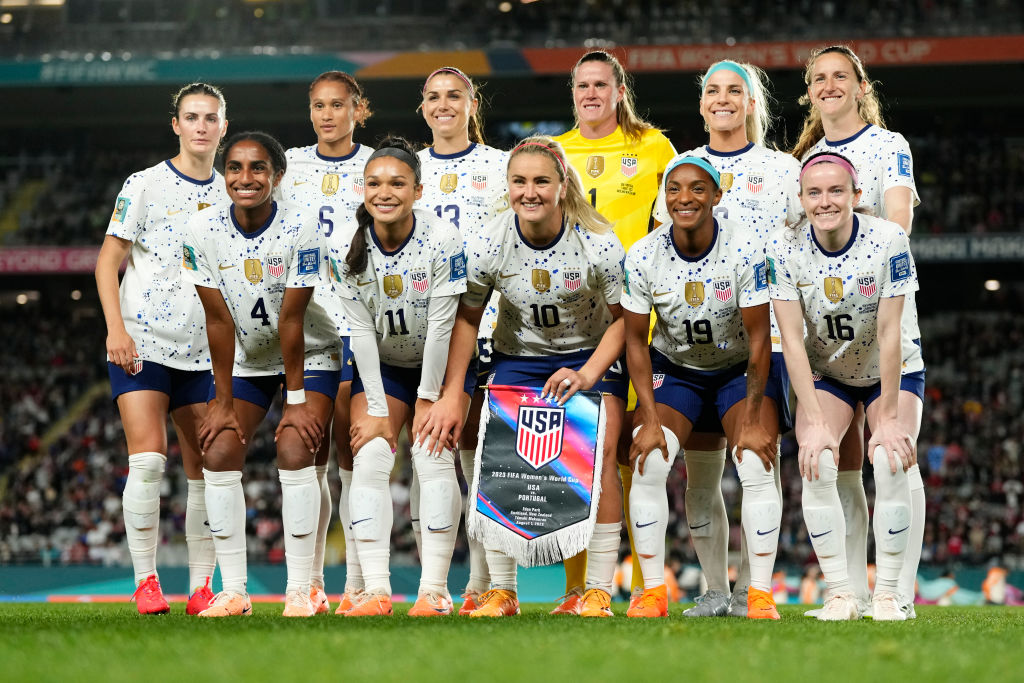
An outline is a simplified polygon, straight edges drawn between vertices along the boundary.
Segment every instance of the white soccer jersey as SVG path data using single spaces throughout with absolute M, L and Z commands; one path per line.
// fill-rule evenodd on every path
M 491 289 L 501 294 L 493 343 L 496 352 L 517 356 L 545 356 L 595 348 L 613 319 L 607 305 L 618 304 L 621 295 L 623 248 L 614 233 L 599 234 L 577 227 L 564 227 L 552 243 L 540 248 L 527 243 L 520 230 L 517 216 L 510 209 L 489 223 L 483 230 L 468 237 L 469 281 L 464 301 L 470 306 L 483 306 Z
M 285 289 L 329 286 L 322 272 L 325 255 L 324 239 L 314 215 L 303 213 L 289 203 L 275 203 L 271 216 L 262 228 L 252 233 L 244 233 L 236 223 L 230 202 L 190 220 L 183 249 L 182 270 L 185 280 L 191 284 L 221 290 L 235 325 L 235 354 L 233 374 L 237 376 L 276 375 L 284 372 L 278 325 Z M 337 370 L 339 366 L 335 325 L 323 308 L 311 299 L 305 313 L 304 335 L 305 347 L 305 370 Z
M 715 219 L 715 234 L 707 252 L 695 258 L 684 256 L 675 245 L 671 224 L 664 225 L 640 240 L 629 251 L 625 261 L 626 280 L 622 300 L 623 308 L 635 313 L 647 314 L 653 309 L 657 316 L 652 346 L 679 366 L 701 370 L 714 370 L 726 368 L 748 360 L 750 351 L 740 309 L 768 303 L 768 285 L 763 243 L 750 231 L 729 220 Z
M 186 222 L 191 215 L 211 205 L 227 201 L 224 179 L 217 171 L 206 181 L 198 181 L 181 174 L 168 160 L 129 176 L 120 191 L 106 234 L 132 242 L 126 271 L 120 285 L 120 307 L 127 332 L 133 339 L 141 359 L 184 370 L 206 370 L 211 368 L 202 303 L 191 286 L 183 286 L 181 275 L 181 254 Z
M 835 253 L 826 252 L 816 240 L 809 225 L 796 233 L 787 229 L 776 232 L 769 240 L 767 249 L 771 298 L 800 302 L 803 307 L 806 331 L 804 341 L 812 371 L 854 386 L 868 386 L 880 380 L 877 316 L 879 299 L 905 295 L 904 306 L 913 306 L 913 300 L 906 296 L 918 289 L 916 267 L 909 249 L 909 239 L 899 225 L 876 217 L 854 214 L 854 234 L 846 247 Z M 902 338 L 903 373 L 909 373 L 924 369 L 920 348 L 903 333 Z
M 286 153 L 288 168 L 282 184 L 287 200 L 304 211 L 315 215 L 325 238 L 328 251 L 335 254 L 346 248 L 356 227 L 355 212 L 363 202 L 364 194 L 363 172 L 367 161 L 374 149 L 357 143 L 350 154 L 340 157 L 321 156 L 315 145 L 291 148 Z M 313 299 L 328 311 L 335 323 L 340 336 L 349 334 L 340 300 L 332 287 L 317 287 Z M 338 265 L 332 262 L 332 275 Z
M 907 186 L 912 194 L 912 206 L 920 205 L 920 201 L 913 175 L 913 161 L 908 141 L 900 134 L 869 124 L 852 136 L 838 141 L 819 140 L 806 156 L 820 152 L 837 152 L 851 161 L 857 172 L 862 194 L 858 207 L 865 208 L 878 217 L 885 218 L 884 193 L 894 187 Z M 909 294 L 902 321 L 904 335 L 912 339 L 919 339 L 920 335 L 914 294 Z
M 339 292 L 349 302 L 364 306 L 373 320 L 377 331 L 380 362 L 401 367 L 421 367 L 428 328 L 427 312 L 431 298 L 458 295 L 466 290 L 466 260 L 462 236 L 452 224 L 425 210 L 414 209 L 414 227 L 405 243 L 392 253 L 383 250 L 372 229 L 368 229 L 367 251 L 368 264 L 364 273 L 346 274 L 343 258 L 347 251 L 342 252 L 342 261 L 337 264 L 342 274 Z
M 437 216 L 449 221 L 466 237 L 478 231 L 495 216 L 506 207 L 508 152 L 477 143 L 471 143 L 466 150 L 453 154 L 438 154 L 431 147 L 417 152 L 421 163 L 422 198 L 416 202 L 416 208 L 433 211 Z

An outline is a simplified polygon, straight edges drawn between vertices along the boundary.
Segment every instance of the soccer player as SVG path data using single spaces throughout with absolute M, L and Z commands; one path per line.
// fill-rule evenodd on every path
M 856 404 L 863 403 L 872 435 L 867 453 L 873 465 L 876 492 L 874 519 L 877 573 L 872 603 L 874 620 L 905 620 L 907 615 L 901 608 L 898 584 L 908 545 L 912 513 L 908 470 L 916 461 L 916 444 L 923 409 L 924 369 L 920 346 L 900 331 L 906 294 L 917 290 L 916 270 L 909 249 L 909 238 L 897 223 L 853 211 L 861 200 L 857 171 L 847 158 L 831 151 L 813 154 L 802 164 L 800 198 L 808 221 L 773 234 L 767 246 L 771 295 L 782 334 L 784 355 L 797 397 L 796 430 L 803 487 L 803 516 L 829 591 L 818 620 L 854 620 L 862 615 L 846 563 L 846 522 L 837 487 L 840 438 L 852 426 Z
M 159 496 L 167 454 L 166 421 L 170 413 L 182 454 L 182 463 L 188 482 L 185 523 L 191 595 L 185 611 L 192 616 L 208 606 L 213 594 L 209 586 L 216 559 L 207 522 L 201 452 L 196 438 L 197 426 L 205 414 L 210 381 L 209 350 L 199 298 L 179 280 L 184 225 L 191 214 L 226 199 L 222 178 L 213 168 L 216 151 L 227 129 L 225 100 L 219 89 L 203 82 L 183 86 L 173 97 L 172 129 L 180 141 L 176 156 L 129 177 L 120 191 L 96 265 L 97 287 L 107 328 L 106 346 L 111 386 L 121 417 L 129 454 L 129 471 L 123 494 L 125 532 L 138 586 L 134 596 L 139 614 L 163 614 L 170 610 L 160 587 L 156 565 L 160 510 Z M 119 266 L 130 255 L 122 283 L 118 284 Z
M 352 450 L 355 454 L 350 513 L 366 589 L 344 615 L 351 617 L 391 615 L 392 607 L 389 575 L 390 537 L 393 516 L 389 479 L 395 462 L 396 436 L 405 425 L 414 436 L 440 393 L 459 296 L 466 288 L 466 264 L 463 240 L 456 227 L 429 211 L 413 208 L 422 191 L 419 160 L 405 139 L 387 138 L 370 157 L 364 169 L 365 201 L 356 214 L 358 226 L 343 260 L 341 289 L 357 373 L 352 385 Z M 425 524 L 421 554 L 422 572 L 417 601 L 408 615 L 427 618 L 452 614 L 453 606 L 446 582 L 459 524 L 461 500 L 453 453 L 447 449 L 432 455 L 422 444 L 413 443 L 412 455 L 421 493 L 419 508 Z M 461 379 L 450 391 L 472 393 L 476 376 Z
M 287 199 L 301 208 L 317 216 L 329 249 L 347 245 L 354 227 L 354 215 L 363 198 L 363 168 L 373 149 L 353 141 L 355 128 L 364 124 L 372 113 L 361 86 L 351 75 L 338 71 L 328 71 L 317 76 L 310 85 L 309 94 L 310 119 L 317 137 L 316 144 L 287 150 L 288 173 L 283 184 Z M 333 316 L 340 336 L 341 371 L 332 428 L 338 459 L 341 490 L 338 508 L 345 540 L 346 585 L 336 613 L 342 613 L 352 606 L 352 600 L 362 589 L 362 577 L 355 545 L 349 524 L 348 502 L 352 478 L 352 456 L 349 432 L 349 401 L 353 373 L 347 326 L 339 299 L 327 286 L 314 289 L 314 300 Z M 323 580 L 324 555 L 332 508 L 331 493 L 327 478 L 330 439 L 325 439 L 314 463 L 321 488 L 320 514 L 311 583 L 311 598 L 318 614 L 330 611 Z M 331 277 L 337 276 L 337 263 L 331 263 Z
M 417 152 L 422 166 L 423 194 L 416 207 L 429 210 L 452 223 L 464 237 L 478 231 L 505 206 L 507 152 L 485 145 L 480 99 L 477 87 L 470 77 L 457 68 L 446 66 L 433 71 L 424 81 L 420 110 L 432 134 L 432 146 Z M 458 614 L 466 616 L 477 608 L 480 595 L 488 589 L 490 579 L 483 547 L 476 539 L 468 538 L 470 573 Z M 460 443 L 459 457 L 466 481 L 472 481 L 479 417 L 484 392 L 478 390 L 473 395 L 469 409 L 469 418 Z M 496 317 L 496 303 L 487 307 L 478 342 L 478 378 L 485 378 L 490 372 L 490 340 Z M 419 544 L 421 524 L 418 519 L 419 486 L 415 478 L 410 493 L 410 505 L 414 519 L 413 526 Z
M 613 225 L 615 233 L 626 250 L 649 231 L 652 210 L 663 170 L 675 154 L 672 144 L 661 131 L 636 114 L 631 79 L 615 56 L 605 51 L 592 51 L 583 55 L 572 69 L 570 81 L 574 106 L 575 128 L 555 138 L 565 151 L 568 162 L 580 173 L 584 193 L 593 207 Z M 582 554 L 565 562 L 566 593 L 552 613 L 575 615 L 581 613 L 587 558 Z M 628 504 L 631 470 L 626 460 L 629 446 L 629 430 L 623 430 L 619 447 L 619 469 L 628 521 Z M 633 597 L 638 598 L 642 589 L 637 555 L 634 551 Z M 635 404 L 635 394 L 630 390 L 626 412 L 631 413 Z M 632 543 L 632 529 L 628 532 Z
M 800 101 L 809 107 L 800 136 L 792 153 L 800 161 L 815 152 L 834 151 L 849 158 L 858 172 L 862 191 L 859 206 L 878 216 L 899 224 L 909 236 L 912 228 L 913 207 L 920 203 L 914 180 L 912 155 L 906 138 L 886 129 L 877 95 L 861 61 L 849 47 L 839 45 L 820 49 L 809 57 L 805 73 L 807 91 Z M 840 446 L 839 491 L 848 523 L 846 545 L 851 580 L 863 612 L 869 597 L 866 565 L 868 513 L 861 472 L 865 453 L 863 439 L 864 409 L 858 404 L 854 427 L 848 430 Z M 906 562 L 900 578 L 901 603 L 910 618 L 914 618 L 915 585 L 925 526 L 925 497 L 919 467 L 915 463 L 909 471 L 913 502 L 911 533 Z M 903 334 L 912 340 L 920 339 L 914 295 L 909 293 L 904 307 Z
M 310 579 L 315 550 L 321 490 L 314 464 L 333 406 L 338 384 L 337 333 L 329 314 L 312 299 L 314 287 L 329 286 L 321 267 L 327 250 L 315 216 L 272 198 L 287 169 L 285 151 L 273 137 L 257 131 L 233 135 L 224 151 L 225 180 L 230 201 L 189 221 L 183 251 L 182 271 L 185 282 L 193 284 L 205 309 L 214 380 L 209 408 L 198 434 L 204 457 L 207 510 L 224 588 L 200 617 L 222 617 L 252 614 L 247 591 L 246 508 L 241 479 L 248 446 L 282 384 L 285 389 L 284 411 L 275 433 L 278 467 L 282 490 L 282 515 L 287 573 L 285 617 L 309 617 L 316 612 L 310 598 Z
M 722 195 L 719 172 L 703 157 L 681 157 L 670 163 L 665 172 L 665 213 L 670 221 L 633 245 L 626 257 L 625 313 L 628 367 L 638 399 L 630 458 L 635 467 L 629 507 L 633 533 L 643 575 L 644 591 L 626 615 L 638 617 L 667 617 L 667 597 L 664 576 L 665 535 L 668 521 L 667 479 L 674 459 L 701 416 L 712 410 L 735 449 L 734 459 L 743 489 L 742 521 L 749 540 L 751 581 L 747 609 L 748 618 L 779 619 L 770 587 L 781 518 L 781 499 L 772 471 L 777 468 L 778 404 L 786 400 L 778 384 L 768 383 L 771 359 L 767 277 L 762 240 L 751 238 L 751 229 L 712 214 Z M 647 343 L 652 309 L 656 314 L 653 345 Z
M 610 604 L 621 527 L 622 505 L 615 466 L 615 452 L 624 413 L 627 383 L 622 370 L 623 332 L 619 299 L 622 283 L 621 264 L 624 252 L 610 225 L 587 201 L 574 170 L 568 166 L 560 146 L 548 137 L 529 137 L 511 151 L 507 170 L 510 211 L 504 212 L 478 232 L 468 235 L 469 284 L 459 308 L 445 384 L 453 384 L 467 371 L 484 308 L 492 289 L 500 293 L 498 324 L 494 331 L 493 369 L 488 383 L 539 387 L 562 403 L 581 388 L 603 391 L 607 417 L 601 495 L 598 505 L 597 522 L 589 545 L 588 576 L 581 614 L 588 617 L 613 617 Z M 486 551 L 492 585 L 471 617 L 498 617 L 518 614 L 516 561 L 489 547 Z M 450 434 L 458 438 L 464 417 L 456 396 L 445 392 L 419 433 L 420 441 L 447 443 Z
M 715 217 L 728 219 L 763 243 L 769 234 L 789 223 L 795 223 L 801 213 L 798 195 L 799 163 L 791 155 L 764 147 L 771 120 L 766 74 L 753 65 L 724 60 L 712 64 L 700 79 L 700 112 L 710 137 L 707 145 L 683 153 L 679 156 L 707 156 L 722 177 L 722 198 L 713 211 Z M 745 616 L 750 573 L 746 533 L 742 524 L 739 573 L 730 599 L 727 556 L 729 529 L 721 483 L 726 456 L 724 439 L 718 436 L 722 428 L 713 409 L 699 418 L 684 450 L 687 479 L 685 506 L 689 533 L 708 585 L 708 591 L 697 599 L 697 605 L 683 612 L 684 616 Z M 773 315 L 771 319 L 772 364 L 769 382 L 777 385 L 777 395 L 785 397 L 789 395 L 789 382 L 783 361 L 779 333 Z M 781 434 L 793 427 L 787 399 L 777 404 Z M 669 220 L 663 200 L 657 203 L 653 216 L 661 223 Z M 772 470 L 781 496 L 781 481 L 777 466 Z

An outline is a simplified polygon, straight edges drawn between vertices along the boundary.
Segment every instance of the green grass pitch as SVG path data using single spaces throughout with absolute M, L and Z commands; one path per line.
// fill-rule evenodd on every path
M 838 680 L 915 683 L 947 680 L 962 683 L 1024 680 L 1024 608 L 958 608 L 918 607 L 918 620 L 902 623 L 822 623 L 802 617 L 803 607 L 782 606 L 783 621 L 774 623 L 726 618 L 688 620 L 675 605 L 671 618 L 654 620 L 548 617 L 549 605 L 527 604 L 521 616 L 490 621 L 462 618 L 412 619 L 404 616 L 410 605 L 398 605 L 392 618 L 349 619 L 328 615 L 302 620 L 280 618 L 281 604 L 255 604 L 252 617 L 206 621 L 184 616 L 184 604 L 173 604 L 171 615 L 140 618 L 131 604 L 5 604 L 0 605 L 0 679 L 11 681 L 127 681 L 131 682 L 225 680 L 264 681 L 321 680 L 344 681 L 563 681 L 571 683 L 612 680 L 635 683 L 657 680 L 830 682 Z

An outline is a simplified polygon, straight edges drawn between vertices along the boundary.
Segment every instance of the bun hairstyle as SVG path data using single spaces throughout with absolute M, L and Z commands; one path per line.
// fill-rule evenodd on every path
M 608 64 L 612 70 L 616 88 L 621 85 L 625 86 L 624 94 L 616 106 L 616 120 L 627 140 L 634 143 L 639 142 L 645 132 L 657 128 L 637 115 L 634 100 L 632 79 L 617 58 L 610 53 L 602 50 L 596 50 L 584 54 L 573 67 L 570 74 L 570 88 L 575 88 L 575 73 L 583 63 L 595 61 Z M 579 128 L 580 122 L 579 113 L 574 108 L 575 128 Z
M 346 274 L 355 275 L 363 273 L 368 265 L 368 257 L 367 253 L 368 239 L 367 231 L 373 229 L 373 218 L 363 203 L 357 209 L 355 215 L 358 226 L 354 234 L 347 254 L 345 258 Z M 378 149 L 368 158 L 364 169 L 377 158 L 386 157 L 393 157 L 406 164 L 413 172 L 416 186 L 421 183 L 421 165 L 419 159 L 410 143 L 402 137 L 389 135 L 378 142 Z
M 583 228 L 602 235 L 612 229 L 613 225 L 597 211 L 586 198 L 579 175 L 573 167 L 568 164 L 564 150 L 555 140 L 544 136 L 532 136 L 521 141 L 509 154 L 509 164 L 518 156 L 523 154 L 542 155 L 552 160 L 561 182 L 566 185 L 566 194 L 561 203 L 564 219 L 569 226 L 578 225 Z
M 355 119 L 356 125 L 363 126 L 373 113 L 370 107 L 370 101 L 365 96 L 363 89 L 353 76 L 345 72 L 334 70 L 322 73 L 311 82 L 309 89 L 309 95 L 311 99 L 314 89 L 321 83 L 327 81 L 343 84 L 347 88 L 352 100 L 353 107 L 362 106 L 361 114 Z
M 194 82 L 180 88 L 177 92 L 172 95 L 172 100 L 173 116 L 177 118 L 180 114 L 180 108 L 183 99 L 190 95 L 203 95 L 216 98 L 219 102 L 222 117 L 226 117 L 226 102 L 223 94 L 220 89 L 215 86 L 202 82 Z
M 421 91 L 421 95 L 426 93 L 428 83 L 436 76 L 446 74 L 453 75 L 466 85 L 468 99 L 478 101 L 477 111 L 469 118 L 468 127 L 468 135 L 471 142 L 485 144 L 482 110 L 483 106 L 482 96 L 479 95 L 479 88 L 466 73 L 454 66 L 443 66 L 430 73 L 425 80 Z

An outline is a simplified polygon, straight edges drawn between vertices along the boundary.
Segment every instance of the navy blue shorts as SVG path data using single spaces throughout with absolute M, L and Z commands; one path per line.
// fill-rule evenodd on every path
M 350 344 L 350 336 L 341 336 L 342 350 L 340 372 L 340 377 L 339 382 L 349 382 L 353 381 L 354 375 L 354 358 Z
M 740 363 L 722 370 L 700 371 L 678 366 L 658 351 L 651 349 L 652 368 L 654 375 L 655 402 L 663 404 L 683 414 L 693 424 L 693 431 L 723 433 L 721 419 L 730 408 L 746 397 L 746 363 Z M 771 372 L 764 394 L 778 405 L 788 400 L 788 394 L 781 395 L 779 383 L 771 381 Z
M 881 395 L 881 382 L 866 386 L 851 386 L 831 377 L 823 376 L 814 382 L 815 388 L 832 394 L 844 401 L 852 408 L 856 408 L 857 403 L 863 403 L 866 408 Z M 900 390 L 912 393 L 924 401 L 925 377 L 925 370 L 914 372 L 901 375 Z
M 242 377 L 232 376 L 232 390 L 234 398 L 244 400 L 259 406 L 265 410 L 269 409 L 279 389 L 283 389 L 285 384 L 285 374 L 280 374 Z M 339 381 L 339 370 L 305 370 L 304 375 L 304 389 L 322 394 L 330 398 L 332 403 L 336 397 Z M 215 387 L 211 384 L 208 400 L 212 400 L 216 397 Z M 284 390 L 284 396 L 287 397 L 287 390 Z
M 386 395 L 397 399 L 413 408 L 417 399 L 417 392 L 421 377 L 421 367 L 409 368 L 390 365 L 382 362 L 380 366 L 381 375 Z M 476 389 L 477 381 L 476 364 L 474 358 L 467 369 L 463 385 L 463 391 L 471 397 Z M 357 366 L 353 365 L 354 369 L 354 377 L 351 388 L 351 395 L 354 396 L 365 391 Z
M 117 399 L 120 395 L 135 391 L 146 390 L 159 391 L 169 396 L 169 411 L 187 405 L 206 403 L 212 387 L 212 373 L 208 370 L 184 370 L 173 368 L 151 361 L 136 361 L 140 369 L 136 374 L 129 375 L 120 367 L 108 361 L 108 374 L 110 379 L 113 399 Z
M 590 358 L 593 353 L 593 349 L 549 356 L 513 356 L 497 352 L 493 353 L 494 365 L 492 372 L 488 379 L 488 384 L 532 387 L 540 389 L 558 369 L 564 367 L 579 371 Z M 625 360 L 624 356 L 614 362 L 602 378 L 590 390 L 615 396 L 625 401 L 627 397 L 629 383 L 625 371 Z

